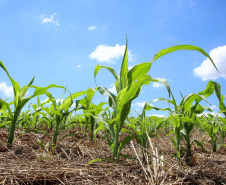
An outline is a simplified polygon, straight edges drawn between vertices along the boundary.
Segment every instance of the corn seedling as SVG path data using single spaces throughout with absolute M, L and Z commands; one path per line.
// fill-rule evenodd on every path
M 55 119 L 54 120 L 55 123 L 54 128 L 53 144 L 56 145 L 59 129 L 59 128 L 63 122 L 68 116 L 70 113 L 74 111 L 74 108 L 73 110 L 69 110 L 73 103 L 73 100 L 78 97 L 85 94 L 87 92 L 85 91 L 79 91 L 81 92 L 77 92 L 69 96 L 61 103 L 61 99 L 57 105 L 56 99 L 52 96 L 53 95 L 49 92 L 45 92 L 45 93 L 49 98 L 51 101 L 53 106 L 52 107 L 51 111 L 53 114 Z M 45 109 L 43 108 L 43 110 L 47 110 Z M 77 109 L 77 106 L 76 107 Z
M 29 84 L 21 88 L 20 87 L 19 83 L 17 82 L 10 76 L 8 71 L 2 62 L 0 60 L 0 67 L 5 71 L 11 82 L 13 87 L 14 95 L 14 103 L 8 103 L 5 101 L 1 99 L 0 98 L 0 103 L 3 108 L 8 111 L 11 122 L 8 140 L 8 148 L 11 148 L 12 146 L 13 141 L 14 137 L 14 133 L 18 120 L 21 111 L 28 101 L 37 96 L 39 96 L 46 93 L 49 88 L 55 88 L 53 87 L 61 88 L 65 88 L 62 86 L 58 86 L 54 84 L 52 84 L 47 87 L 41 87 L 31 86 L 34 80 L 34 76 L 32 79 Z M 25 97 L 27 92 L 27 90 L 31 87 L 35 88 L 35 90 L 33 94 L 31 96 Z M 12 104 L 14 104 L 14 110 L 12 113 L 10 106 Z

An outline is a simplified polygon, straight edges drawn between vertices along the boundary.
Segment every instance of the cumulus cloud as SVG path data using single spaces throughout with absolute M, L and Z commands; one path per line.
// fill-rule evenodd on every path
M 221 77 L 225 79 L 226 79 L 226 45 L 224 46 L 218 47 L 211 50 L 209 55 L 213 60 L 215 64 L 220 72 L 221 73 L 218 73 L 212 64 L 209 59 L 205 59 L 200 66 L 194 69 L 193 72 L 195 76 L 195 77 L 199 77 L 203 80 L 202 81 L 214 79 L 213 80 L 219 79 L 217 78 Z
M 95 50 L 88 56 L 92 59 L 94 59 L 98 61 L 98 62 L 115 63 L 115 59 L 116 60 L 122 57 L 123 57 L 125 50 L 125 45 L 121 45 L 117 44 L 115 46 L 101 45 L 97 46 Z M 129 50 L 129 61 L 132 61 L 134 57 Z
M 128 66 L 128 69 L 130 70 L 135 66 Z
M 56 13 L 52 13 L 54 14 L 50 15 L 50 17 L 49 17 L 45 15 L 40 15 L 39 18 L 40 18 L 42 22 L 40 23 L 45 24 L 50 23 L 57 26 L 60 26 L 60 24 L 56 18 L 54 17 L 58 14 Z
M 213 106 L 210 106 L 210 109 L 214 110 L 213 109 L 217 110 L 219 108 L 215 105 L 211 105 Z
M 88 27 L 88 30 L 92 30 L 96 29 L 96 26 L 92 26 Z
M 0 91 L 2 91 L 6 96 L 10 98 L 10 97 L 14 97 L 13 86 L 6 86 L 8 85 L 4 82 L 1 82 L 0 85 Z
M 140 107 L 143 108 L 146 102 L 135 102 L 137 103 L 132 103 L 132 106 Z
M 159 88 L 163 86 L 162 84 L 158 82 L 154 82 L 153 85 L 154 88 Z M 155 78 L 158 79 L 162 79 L 160 78 Z
M 201 114 L 197 114 L 198 118 L 199 117 L 203 116 L 201 115 L 208 116 L 208 114 L 210 114 L 214 116 L 216 116 L 218 114 L 220 116 L 218 117 L 223 117 L 223 114 L 221 113 L 219 114 L 216 112 L 205 112 Z
M 58 104 L 59 102 L 60 104 L 63 103 L 64 99 L 56 99 L 56 103 Z
M 154 82 L 153 85 L 154 88 L 158 88 L 164 86 L 162 84 L 158 82 Z
M 49 98 L 44 99 L 46 100 L 41 100 L 41 103 L 47 102 L 49 99 Z
M 58 104 L 59 102 L 62 103 L 63 103 L 64 99 L 56 99 L 56 103 Z M 49 99 L 50 98 L 46 98 L 46 99 L 41 101 L 41 103 L 47 102 Z M 48 103 L 51 104 L 53 102 Z
M 150 116 L 163 117 L 167 117 L 165 115 L 155 114 L 151 114 L 153 115 L 149 115 L 150 118 Z
M 81 65 L 77 65 L 76 68 L 81 68 L 83 66 Z
M 114 94 L 117 95 L 117 92 L 114 84 L 109 85 L 112 87 L 107 89 L 109 90 L 107 91 L 109 91 Z

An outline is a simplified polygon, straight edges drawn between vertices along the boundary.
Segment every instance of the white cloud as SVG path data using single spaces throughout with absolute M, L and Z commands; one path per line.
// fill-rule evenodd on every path
M 96 26 L 92 26 L 88 27 L 88 30 L 92 30 L 96 29 Z
M 201 115 L 208 116 L 208 114 L 210 114 L 214 116 L 218 114 L 217 112 L 205 112 L 201 114 L 197 114 L 198 118 L 199 117 L 203 116 Z M 223 114 L 221 113 L 220 112 L 219 117 L 223 117 Z
M 115 46 L 101 45 L 97 46 L 95 50 L 88 56 L 92 59 L 94 59 L 98 61 L 98 62 L 115 63 L 115 59 L 116 60 L 122 57 L 123 57 L 125 50 L 125 45 L 121 45 L 117 44 Z M 132 55 L 130 51 L 129 52 L 129 61 L 130 61 L 134 60 L 134 56 Z
M 117 95 L 117 92 L 114 84 L 109 85 L 112 87 L 107 89 L 109 90 L 107 91 L 109 91 L 114 94 Z
M 154 82 L 153 85 L 154 88 L 158 88 L 164 86 L 162 84 L 158 82 Z
M 154 82 L 153 85 L 154 88 L 158 88 L 164 86 L 162 84 L 158 82 Z M 162 79 L 160 78 L 155 78 L 158 79 Z
M 8 97 L 14 97 L 13 86 L 6 86 L 8 85 L 4 82 L 1 82 L 0 85 L 0 91 L 4 91 L 2 92 Z
M 146 102 L 136 102 L 136 105 L 139 107 L 144 107 L 144 106 Z
M 226 45 L 224 46 L 218 47 L 210 51 L 210 56 L 213 60 L 215 64 L 220 72 L 219 74 L 214 67 L 209 59 L 205 59 L 200 66 L 194 69 L 193 71 L 194 75 L 201 78 L 202 80 L 203 81 L 212 79 L 215 80 L 221 77 L 225 79 L 226 79 Z
M 46 100 L 41 100 L 41 103 L 47 102 L 49 98 L 44 99 Z
M 63 103 L 64 99 L 56 99 L 56 102 L 57 104 L 60 103 L 58 102 Z
M 209 109 L 213 109 L 217 110 L 219 108 L 215 105 L 213 105 L 209 107 L 211 108 Z
M 146 102 L 135 102 L 137 103 L 132 103 L 132 106 L 140 107 L 143 108 Z
M 42 22 L 40 23 L 45 24 L 50 23 L 56 25 L 56 26 L 60 26 L 60 25 L 57 19 L 55 19 L 55 16 L 58 14 L 56 13 L 52 13 L 54 14 L 50 15 L 50 17 L 48 17 L 45 15 L 41 15 L 39 16 Z
M 81 68 L 83 66 L 81 65 L 77 65 L 76 68 Z
M 149 115 L 149 118 L 151 116 L 162 117 L 166 117 L 168 116 L 157 114 L 152 114 L 154 115 Z
M 135 66 L 128 66 L 128 69 L 130 70 Z

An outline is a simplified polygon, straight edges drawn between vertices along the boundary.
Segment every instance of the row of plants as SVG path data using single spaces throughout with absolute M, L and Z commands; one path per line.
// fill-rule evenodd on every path
M 0 66 L 6 73 L 12 84 L 14 92 L 14 102 L 8 102 L 0 98 L 0 128 L 7 128 L 9 133 L 7 144 L 8 149 L 12 148 L 14 138 L 14 134 L 16 127 L 20 127 L 26 131 L 41 132 L 48 134 L 47 130 L 53 131 L 52 144 L 55 145 L 63 139 L 68 136 L 76 134 L 72 133 L 61 138 L 58 138 L 60 132 L 66 129 L 79 128 L 83 128 L 77 131 L 82 132 L 88 136 L 91 142 L 96 142 L 97 132 L 102 131 L 103 137 L 107 142 L 112 151 L 112 160 L 118 162 L 121 150 L 133 139 L 137 141 L 143 148 L 143 160 L 145 161 L 146 152 L 148 137 L 157 137 L 160 132 L 167 132 L 171 139 L 177 151 L 177 155 L 178 161 L 185 150 L 187 156 L 192 156 L 192 144 L 195 143 L 205 151 L 201 142 L 196 140 L 191 141 L 191 134 L 195 128 L 207 133 L 210 138 L 210 142 L 213 148 L 214 153 L 217 149 L 217 141 L 220 140 L 223 147 L 226 133 L 226 129 L 225 118 L 219 117 L 220 112 L 226 117 L 225 96 L 221 94 L 221 84 L 210 80 L 203 92 L 193 93 L 185 96 L 181 95 L 182 99 L 179 105 L 175 100 L 169 84 L 166 79 L 156 79 L 151 77 L 148 73 L 154 61 L 167 54 L 176 51 L 184 49 L 197 51 L 206 56 L 217 70 L 217 68 L 209 55 L 202 49 L 196 46 L 186 45 L 181 45 L 175 46 L 162 50 L 155 55 L 150 62 L 141 63 L 128 70 L 128 40 L 126 40 L 126 47 L 119 75 L 117 75 L 114 69 L 109 67 L 97 65 L 94 72 L 94 78 L 96 82 L 96 77 L 100 69 L 106 69 L 114 76 L 117 95 L 112 94 L 106 87 L 99 86 L 78 92 L 72 93 L 65 87 L 52 84 L 46 87 L 38 87 L 33 85 L 34 77 L 29 84 L 21 88 L 19 84 L 10 75 L 4 64 L 0 60 Z M 152 82 L 160 82 L 166 87 L 169 98 L 159 98 L 145 104 L 142 113 L 136 118 L 130 116 L 132 102 L 139 96 L 142 86 L 150 84 Z M 214 112 L 207 106 L 202 106 L 200 102 L 204 101 L 211 105 L 206 98 L 216 95 L 219 101 L 219 110 L 218 114 L 204 114 L 205 111 Z M 146 112 L 153 109 L 160 111 L 167 111 L 170 115 L 164 118 L 150 117 L 146 117 Z M 92 101 L 96 92 L 108 97 L 108 103 L 101 102 L 96 106 Z M 60 88 L 65 90 L 59 102 L 49 91 L 50 88 Z M 155 107 L 150 104 L 154 101 L 163 101 L 173 105 L 173 108 L 167 107 L 163 108 Z M 23 112 L 22 110 L 29 101 L 37 96 L 37 103 L 28 105 L 28 110 Z M 46 95 L 48 98 L 47 102 L 41 103 L 39 96 Z M 26 98 L 26 94 L 29 88 L 34 88 L 34 93 Z M 68 97 L 63 99 L 65 92 L 69 93 Z M 186 148 L 181 144 L 182 140 L 186 142 Z M 77 114 L 78 109 L 82 111 L 82 114 Z M 126 137 L 120 138 L 123 133 Z M 125 155 L 121 157 L 130 157 Z

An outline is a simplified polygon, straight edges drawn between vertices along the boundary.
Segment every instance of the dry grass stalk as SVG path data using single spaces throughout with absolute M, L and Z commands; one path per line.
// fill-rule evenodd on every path
M 136 156 L 145 174 L 146 180 L 147 178 L 150 184 L 154 184 L 153 178 L 152 180 L 151 180 L 147 172 L 144 167 L 144 166 L 141 161 L 139 157 L 133 144 L 132 139 L 130 142 Z

